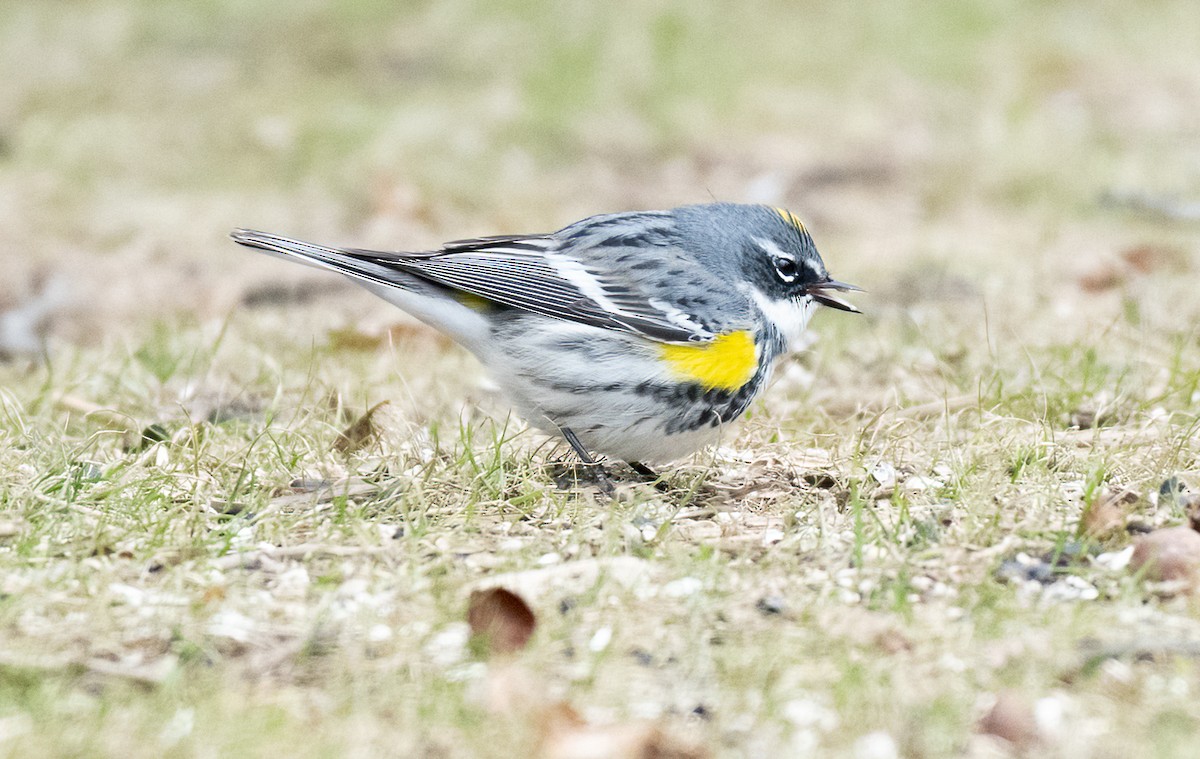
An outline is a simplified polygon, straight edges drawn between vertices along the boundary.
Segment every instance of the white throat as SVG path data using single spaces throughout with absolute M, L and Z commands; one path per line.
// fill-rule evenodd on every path
M 784 337 L 789 352 L 798 351 L 808 346 L 810 340 L 805 337 L 808 323 L 815 311 L 817 304 L 808 296 L 798 299 L 773 300 L 753 286 L 746 286 L 746 292 L 770 322 L 772 322 Z

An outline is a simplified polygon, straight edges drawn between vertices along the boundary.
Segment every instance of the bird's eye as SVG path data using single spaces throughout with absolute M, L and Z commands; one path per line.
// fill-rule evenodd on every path
M 786 282 L 793 282 L 798 274 L 798 267 L 797 262 L 793 259 L 785 257 L 774 257 L 773 263 L 780 278 Z

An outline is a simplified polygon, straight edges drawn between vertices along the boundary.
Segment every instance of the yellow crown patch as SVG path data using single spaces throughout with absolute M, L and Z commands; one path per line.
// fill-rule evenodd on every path
M 772 209 L 788 224 L 803 233 L 807 231 L 804 225 L 794 214 L 787 210 L 782 208 L 777 207 Z

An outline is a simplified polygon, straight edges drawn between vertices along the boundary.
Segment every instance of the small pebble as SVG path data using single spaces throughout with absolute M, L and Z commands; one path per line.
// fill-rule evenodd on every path
M 1085 557 L 1095 552 L 1095 547 L 1091 544 L 1079 541 L 1068 541 L 1062 545 L 1043 554 L 1040 561 L 1055 567 L 1068 567 Z
M 589 649 L 594 653 L 599 653 L 605 650 L 611 642 L 613 634 L 612 628 L 606 626 L 598 629 L 593 635 L 589 642 Z
M 676 598 L 681 598 L 693 595 L 703 588 L 703 583 L 700 579 L 693 577 L 685 577 L 670 582 L 663 586 L 663 594 L 669 597 Z
M 774 529 L 768 529 L 763 532 L 762 545 L 767 546 L 772 545 L 783 540 L 784 536 L 784 532 L 782 530 Z
M 1160 499 L 1160 503 L 1164 503 L 1174 501 L 1186 491 L 1186 485 L 1176 476 L 1171 476 L 1162 482 L 1158 490 Z
M 1120 551 L 1103 553 L 1095 556 L 1093 560 L 1095 564 L 1109 571 L 1118 571 L 1123 570 L 1128 566 L 1134 551 L 1134 546 L 1128 546 Z
M 881 487 L 893 487 L 897 481 L 897 473 L 895 467 L 886 462 L 879 462 L 870 471 L 871 476 L 878 482 Z
M 1005 560 L 994 573 L 996 579 L 1002 582 L 1020 581 L 1025 582 L 1032 581 L 1044 584 L 1052 583 L 1055 579 L 1054 569 L 1049 563 L 1032 558 L 1020 553 L 1017 557 Z
M 888 733 L 877 731 L 862 736 L 854 742 L 853 753 L 854 759 L 898 759 L 900 755 L 896 741 Z
M 756 603 L 755 608 L 761 613 L 765 615 L 778 615 L 783 613 L 786 607 L 784 599 L 781 596 L 773 595 L 761 597 Z

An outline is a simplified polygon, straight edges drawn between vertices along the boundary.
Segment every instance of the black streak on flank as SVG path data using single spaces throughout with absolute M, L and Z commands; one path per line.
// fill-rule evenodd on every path
M 613 236 L 598 241 L 591 246 L 595 249 L 628 247 L 629 248 L 662 247 L 670 246 L 672 242 L 663 230 L 646 230 L 635 234 Z

